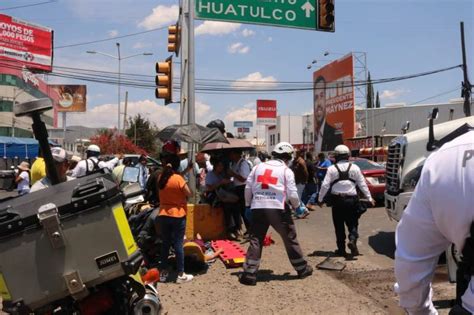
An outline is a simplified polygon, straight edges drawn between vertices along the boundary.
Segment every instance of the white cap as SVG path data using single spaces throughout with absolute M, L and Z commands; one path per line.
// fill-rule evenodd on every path
M 279 154 L 283 154 L 285 153 L 290 154 L 290 155 L 294 153 L 294 149 L 292 145 L 290 143 L 286 142 L 279 142 L 275 147 L 272 152 Z
M 66 151 L 62 148 L 58 147 L 52 147 L 51 150 L 52 156 L 55 161 L 59 163 L 61 163 L 67 160 L 68 159 L 68 155 Z
M 350 155 L 350 149 L 345 145 L 341 145 L 343 144 L 336 146 L 334 150 L 336 155 Z
M 100 147 L 96 145 L 93 144 L 88 146 L 86 151 L 94 152 L 99 153 L 100 153 Z

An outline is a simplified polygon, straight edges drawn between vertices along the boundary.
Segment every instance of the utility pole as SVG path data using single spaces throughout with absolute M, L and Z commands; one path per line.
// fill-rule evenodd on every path
M 466 117 L 471 116 L 471 92 L 472 86 L 469 81 L 468 76 L 467 68 L 466 53 L 464 33 L 464 23 L 460 21 L 461 38 L 462 54 L 462 58 L 463 64 L 462 62 L 463 75 L 464 79 L 462 85 L 462 97 L 464 97 L 464 113 Z
M 127 117 L 128 101 L 128 91 L 126 91 L 125 94 L 124 112 L 123 131 L 122 134 L 126 135 L 125 134 L 125 129 L 127 126 Z

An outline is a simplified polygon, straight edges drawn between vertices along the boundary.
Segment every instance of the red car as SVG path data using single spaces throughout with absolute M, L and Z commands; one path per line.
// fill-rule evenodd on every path
M 363 158 L 351 158 L 350 162 L 358 166 L 361 170 L 365 178 L 373 199 L 378 203 L 383 203 L 384 199 L 385 183 L 385 168 L 381 165 L 377 163 L 367 159 Z

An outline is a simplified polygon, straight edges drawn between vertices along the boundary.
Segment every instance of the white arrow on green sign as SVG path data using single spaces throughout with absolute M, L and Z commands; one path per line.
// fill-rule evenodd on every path
M 309 29 L 316 30 L 317 18 L 315 0 L 195 0 L 195 13 L 197 19 L 214 20 L 255 24 L 260 24 L 287 27 Z

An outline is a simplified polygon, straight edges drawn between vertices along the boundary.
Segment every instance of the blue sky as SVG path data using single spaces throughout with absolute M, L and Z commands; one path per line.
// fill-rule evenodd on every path
M 469 0 L 336 0 L 336 33 L 331 33 L 263 26 L 238 24 L 217 25 L 196 20 L 197 33 L 196 40 L 196 77 L 202 79 L 221 79 L 232 80 L 249 78 L 253 81 L 311 81 L 313 72 L 317 67 L 310 70 L 306 67 L 313 59 L 326 60 L 340 57 L 337 53 L 347 53 L 351 51 L 367 52 L 367 64 L 373 79 L 388 78 L 438 69 L 461 63 L 459 22 L 464 20 L 471 81 L 474 81 L 474 32 L 473 28 L 474 2 Z M 51 27 L 55 32 L 55 47 L 134 33 L 174 23 L 177 1 L 125 0 L 59 0 L 50 4 L 0 12 Z M 154 63 L 167 57 L 167 31 L 163 30 L 106 42 L 55 50 L 55 65 L 117 72 L 117 62 L 110 58 L 85 53 L 88 49 L 116 55 L 115 41 L 120 41 L 123 56 L 150 51 L 155 55 L 131 58 L 122 62 L 122 72 L 154 75 Z M 304 114 L 312 111 L 312 91 L 301 91 L 296 93 L 236 95 L 196 94 L 198 122 L 206 123 L 212 118 L 222 118 L 228 123 L 237 120 L 255 119 L 255 99 L 277 99 L 279 114 Z M 462 70 L 456 69 L 442 74 L 374 86 L 382 97 L 382 105 L 403 102 L 409 104 L 458 88 L 462 79 Z M 117 87 L 109 85 L 49 78 L 54 83 L 85 83 L 88 87 L 88 113 L 71 115 L 67 123 L 106 127 L 116 124 Z M 178 105 L 162 106 L 162 101 L 154 99 L 154 91 L 125 87 L 129 92 L 129 113 L 133 115 L 140 112 L 161 127 L 177 122 L 179 116 Z M 0 8 L 39 2 L 35 0 L 3 0 Z M 442 102 L 460 96 L 460 89 L 425 102 Z M 335 52 L 326 57 L 322 56 L 325 51 Z

